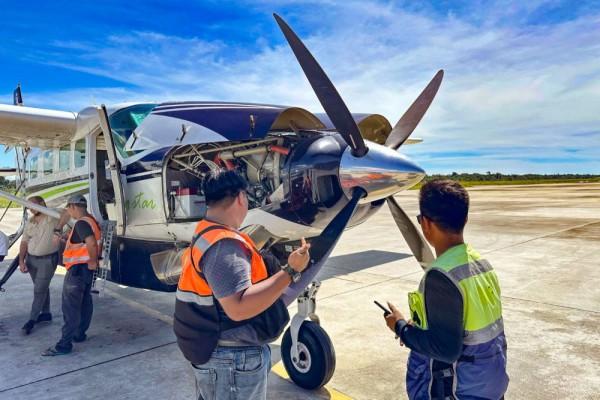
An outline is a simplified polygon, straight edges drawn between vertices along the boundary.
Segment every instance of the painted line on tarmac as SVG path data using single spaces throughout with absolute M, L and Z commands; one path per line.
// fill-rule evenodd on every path
M 352 398 L 334 389 L 326 388 L 328 387 L 324 387 L 316 392 L 321 392 L 325 395 L 329 395 L 329 400 L 353 400 Z M 271 371 L 277 375 L 281 378 L 293 384 L 282 362 L 280 361 L 272 367 Z

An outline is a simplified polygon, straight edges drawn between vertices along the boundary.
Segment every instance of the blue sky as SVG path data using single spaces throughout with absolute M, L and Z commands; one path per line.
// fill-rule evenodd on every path
M 402 149 L 429 172 L 476 171 L 497 171 L 515 173 L 600 173 L 600 1 L 439 1 L 435 2 L 393 1 L 140 1 L 67 2 L 57 1 L 3 2 L 0 18 L 0 103 L 10 103 L 13 87 L 21 81 L 26 106 L 76 111 L 91 104 L 131 101 L 204 100 L 228 100 L 297 105 L 319 113 L 321 108 L 270 14 L 276 11 L 291 24 L 323 66 L 352 111 L 381 113 L 394 123 L 440 67 L 447 73 L 433 106 L 413 135 L 424 139 L 424 143 Z M 10 155 L 1 155 L 0 165 L 11 164 Z

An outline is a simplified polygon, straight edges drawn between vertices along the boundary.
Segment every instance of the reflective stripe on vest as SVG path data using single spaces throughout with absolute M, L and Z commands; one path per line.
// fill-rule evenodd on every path
M 463 315 L 465 335 L 463 343 L 467 345 L 475 345 L 488 342 L 496 337 L 504 331 L 502 316 L 502 309 L 500 297 L 500 289 L 497 277 L 489 262 L 480 258 L 479 254 L 467 245 L 459 245 L 450 249 L 435 261 L 428 271 L 435 269 L 447 275 L 452 281 L 456 283 L 463 297 L 464 311 Z M 409 306 L 411 310 L 411 317 L 417 315 L 422 322 L 417 325 L 422 329 L 427 329 L 424 287 L 425 275 L 419 287 L 419 291 L 409 294 Z M 421 297 L 422 301 L 415 301 L 416 297 Z
M 90 257 L 84 238 L 80 238 L 84 241 L 80 243 L 71 243 L 71 239 L 75 229 L 73 227 L 69 234 L 63 254 L 63 264 L 68 270 L 72 265 L 88 263 L 90 261 Z M 102 244 L 101 239 L 101 231 L 99 226 L 95 219 L 90 214 L 79 219 L 87 222 L 92 229 L 98 247 L 97 250 L 98 254 L 100 253 Z
M 250 237 L 243 233 L 228 227 L 204 220 L 197 224 L 194 237 L 193 245 L 184 251 L 182 258 L 182 272 L 179 280 L 177 293 L 178 293 L 177 299 L 184 302 L 191 303 L 195 303 L 199 305 L 213 305 L 212 291 L 203 276 L 201 264 L 202 257 L 210 247 L 220 240 L 227 239 L 233 239 L 237 240 L 245 246 L 251 255 L 251 282 L 254 284 L 268 278 L 267 270 L 263 260 Z M 204 230 L 207 233 L 201 234 Z M 210 297 L 210 300 L 203 298 Z
M 214 304 L 213 296 L 201 296 L 196 294 L 196 293 L 184 291 L 178 288 L 176 292 L 176 299 L 183 302 L 190 303 L 194 303 L 200 306 L 213 306 Z

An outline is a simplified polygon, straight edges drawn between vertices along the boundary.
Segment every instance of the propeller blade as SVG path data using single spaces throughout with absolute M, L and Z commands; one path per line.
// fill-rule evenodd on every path
M 419 230 L 412 222 L 408 216 L 397 202 L 393 196 L 389 196 L 387 199 L 388 205 L 392 213 L 393 217 L 403 236 L 415 257 L 422 267 L 424 269 L 434 261 L 434 257 L 429 246 L 421 234 Z
M 284 20 L 276 14 L 273 14 L 278 24 L 296 57 L 308 80 L 328 116 L 337 130 L 352 149 L 352 154 L 356 157 L 361 157 L 365 155 L 368 150 L 360 133 L 360 131 L 347 107 L 334 86 L 314 57 L 294 32 Z
M 430 82 L 399 120 L 392 130 L 385 143 L 386 146 L 396 149 L 400 147 L 412 133 L 428 109 L 434 99 L 443 79 L 444 71 L 440 69 Z
M 299 281 L 290 285 L 284 292 L 281 297 L 286 305 L 291 304 L 298 296 L 313 280 L 322 267 L 332 251 L 355 211 L 359 201 L 366 193 L 361 189 L 355 189 L 351 200 L 336 216 L 326 227 L 319 236 L 310 240 L 311 246 L 310 250 L 311 260 L 311 265 L 303 271 Z

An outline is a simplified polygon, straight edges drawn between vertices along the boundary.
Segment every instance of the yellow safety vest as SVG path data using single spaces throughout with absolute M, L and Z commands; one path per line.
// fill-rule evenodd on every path
M 432 265 L 428 268 L 420 284 L 418 291 L 409 293 L 408 297 L 411 317 L 415 325 L 422 329 L 427 329 L 427 318 L 425 304 L 424 282 L 429 271 L 436 270 L 443 273 L 456 284 L 462 294 L 464 309 L 463 316 L 465 336 L 463 341 L 464 345 L 475 345 L 487 342 L 495 338 L 504 331 L 499 281 L 490 263 L 484 259 L 467 244 L 462 244 L 448 250 L 434 261 Z

